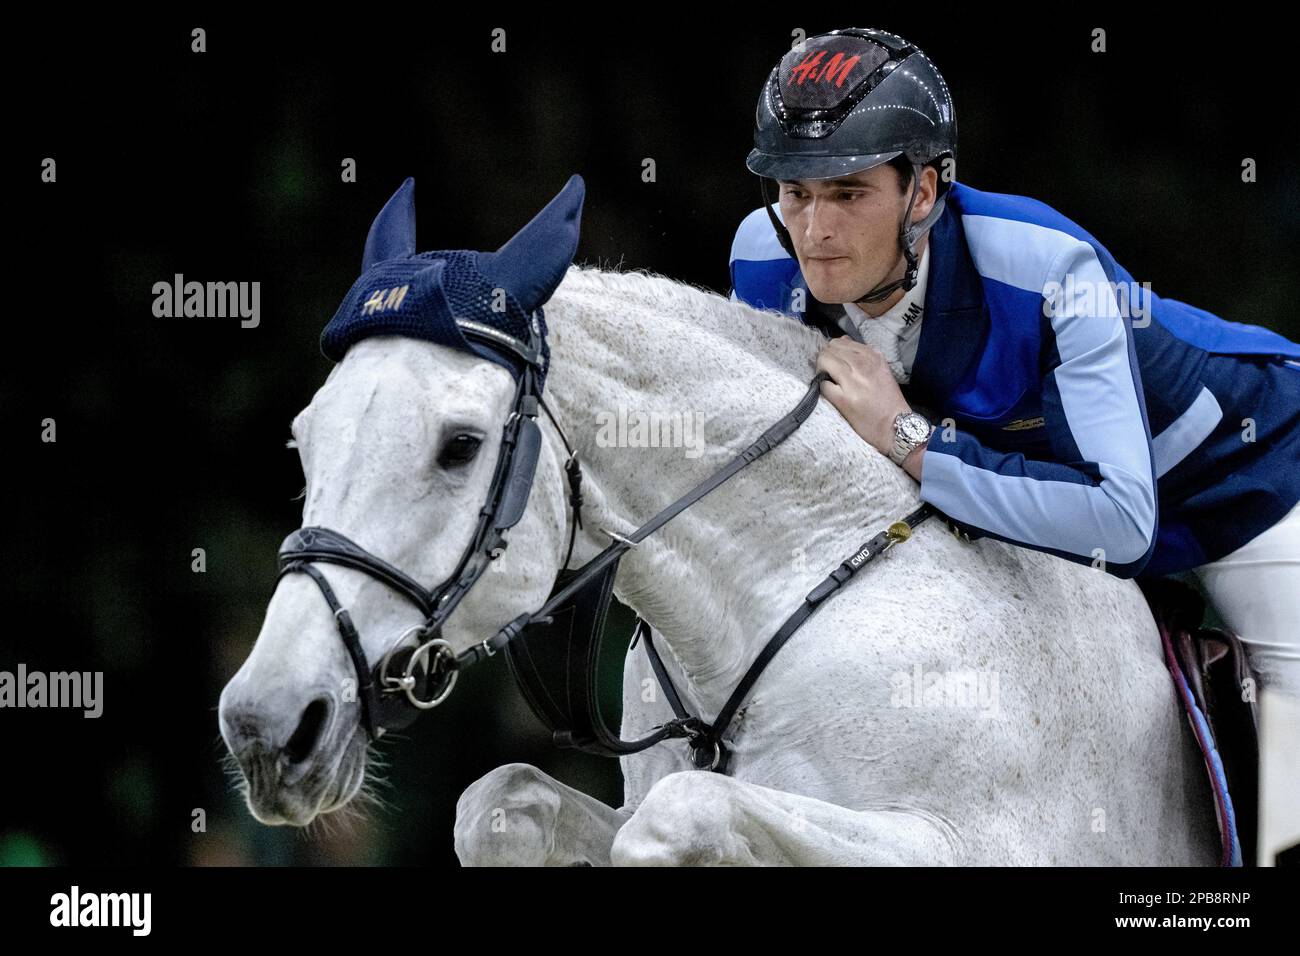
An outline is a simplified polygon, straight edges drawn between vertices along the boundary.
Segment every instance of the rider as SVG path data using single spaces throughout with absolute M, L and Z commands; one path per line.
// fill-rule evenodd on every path
M 979 191 L 955 180 L 956 122 L 948 87 L 930 59 L 901 37 L 873 29 L 842 29 L 810 38 L 783 56 L 761 89 L 748 168 L 759 176 L 764 203 L 741 222 L 731 252 L 732 299 L 792 314 L 832 336 L 816 363 L 833 378 L 822 391 L 859 435 L 921 482 L 919 492 L 968 540 L 986 536 L 1093 566 L 1120 577 L 1155 577 L 1194 570 L 1226 624 L 1242 638 L 1259 685 L 1300 696 L 1300 345 L 1262 327 L 1234 323 L 1140 287 L 1095 238 L 1052 208 L 1031 198 Z M 779 183 L 779 206 L 773 207 L 767 180 Z

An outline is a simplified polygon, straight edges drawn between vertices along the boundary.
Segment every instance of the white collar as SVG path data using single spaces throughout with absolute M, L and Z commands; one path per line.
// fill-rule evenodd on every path
M 863 322 L 875 322 L 896 330 L 899 334 L 911 327 L 918 326 L 923 314 L 926 288 L 928 284 L 929 243 L 927 243 L 918 263 L 917 282 L 902 298 L 883 314 L 875 318 L 869 317 L 857 304 L 844 302 L 843 306 L 854 321 L 855 325 L 859 325 Z M 910 313 L 911 321 L 906 320 Z
M 924 314 L 925 294 L 928 282 L 929 246 L 928 241 L 918 264 L 917 282 L 900 300 L 879 317 L 872 318 L 854 303 L 844 303 L 843 308 L 851 324 L 858 334 L 856 338 L 863 343 L 877 347 L 885 355 L 897 380 L 904 383 L 910 380 L 911 367 L 915 358 L 921 324 Z

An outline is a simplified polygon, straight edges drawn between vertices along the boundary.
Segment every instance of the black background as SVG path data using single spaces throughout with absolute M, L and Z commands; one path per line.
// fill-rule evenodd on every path
M 10 513 L 5 534 L 0 669 L 105 671 L 105 716 L 92 721 L 70 711 L 0 711 L 0 741 L 9 778 L 0 787 L 0 863 L 161 864 L 336 862 L 451 863 L 455 798 L 474 780 L 502 762 L 526 761 L 617 806 L 622 796 L 616 762 L 553 749 L 499 665 L 476 668 L 446 706 L 387 747 L 390 809 L 358 823 L 303 832 L 255 824 L 223 774 L 215 708 L 220 690 L 250 650 L 274 581 L 274 549 L 301 518 L 298 456 L 284 447 L 290 421 L 329 371 L 316 338 L 356 276 L 369 221 L 407 175 L 415 176 L 420 249 L 496 249 L 577 171 L 587 182 L 579 260 L 643 267 L 727 293 L 729 249 L 737 222 L 758 204 L 758 180 L 744 168 L 759 87 L 800 26 L 810 34 L 849 24 L 885 27 L 920 45 L 945 74 L 959 117 L 958 179 L 978 188 L 1041 198 L 1096 236 L 1140 283 L 1220 315 L 1298 337 L 1300 210 L 1290 52 L 1281 34 L 1215 31 L 1198 22 L 1142 24 L 1123 12 L 1022 20 L 1010 14 L 876 16 L 867 22 L 751 13 L 728 24 L 654 6 L 456 20 L 429 9 L 412 18 L 285 24 L 212 18 L 46 22 L 9 36 L 11 139 L 6 151 L 12 240 L 2 400 Z M 199 280 L 260 281 L 262 322 L 155 319 L 152 285 L 177 273 Z M 1109 52 L 1089 52 L 1092 28 L 1107 28 Z M 207 53 L 190 53 L 192 27 L 207 28 Z M 492 28 L 507 29 L 507 54 L 490 53 Z M 357 159 L 359 182 L 340 182 L 342 158 Z M 42 158 L 57 159 L 58 183 L 40 182 Z M 1258 160 L 1259 182 L 1241 183 L 1243 158 Z M 190 572 L 194 547 L 207 549 L 207 573 Z M 56 419 L 58 442 L 40 441 L 42 419 Z M 643 158 L 656 159 L 658 182 L 641 182 Z M 191 832 L 194 809 L 207 812 L 207 833 Z

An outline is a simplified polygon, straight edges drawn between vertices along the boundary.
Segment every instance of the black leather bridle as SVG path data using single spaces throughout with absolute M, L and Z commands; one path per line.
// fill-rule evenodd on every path
M 522 370 L 518 378 L 511 412 L 504 426 L 499 453 L 489 491 L 471 539 L 450 577 L 430 589 L 335 530 L 310 525 L 291 532 L 278 550 L 279 577 L 296 572 L 307 573 L 319 587 L 330 609 L 357 674 L 357 696 L 362 709 L 362 720 L 372 738 L 409 725 L 421 711 L 439 705 L 452 690 L 459 670 L 480 657 L 492 656 L 497 650 L 486 641 L 458 657 L 440 634 L 447 618 L 492 563 L 507 547 L 506 533 L 521 519 L 531 491 L 541 447 L 541 432 L 536 420 L 540 406 L 554 419 L 541 397 L 540 378 L 544 371 L 538 342 L 526 343 L 479 323 L 456 320 L 464 334 L 497 349 L 506 348 L 521 360 Z M 403 633 L 376 667 L 370 667 L 348 611 L 341 605 L 323 573 L 313 565 L 318 562 L 341 565 L 361 571 L 400 594 L 417 607 L 426 620 Z M 572 448 L 565 467 L 569 477 L 574 524 L 569 541 L 570 556 L 579 524 L 581 472 Z M 415 647 L 403 646 L 412 634 L 420 641 Z M 397 665 L 402 667 L 400 678 L 390 673 Z
M 639 740 L 624 741 L 608 729 L 598 707 L 596 684 L 600 638 L 618 564 L 625 552 L 787 439 L 815 409 L 826 372 L 816 374 L 798 404 L 734 458 L 627 536 L 606 531 L 613 543 L 576 571 L 566 572 L 581 519 L 581 471 L 576 453 L 541 397 L 538 375 L 544 372 L 536 341 L 527 345 L 493 329 L 457 320 L 463 332 L 497 347 L 507 347 L 523 361 L 511 413 L 505 425 L 494 476 L 473 537 L 451 577 L 430 590 L 336 531 L 308 526 L 289 534 L 279 551 L 280 576 L 299 571 L 312 577 L 325 597 L 356 671 L 363 722 L 372 738 L 409 725 L 423 711 L 437 706 L 451 693 L 460 670 L 504 650 L 511 669 L 533 711 L 551 728 L 556 744 L 610 757 L 635 753 L 668 738 L 687 737 L 694 767 L 726 773 L 728 753 L 721 738 L 730 720 L 769 661 L 818 607 L 872 559 L 909 537 L 913 528 L 936 511 L 927 503 L 867 541 L 810 592 L 761 651 L 712 725 L 687 713 L 641 620 L 632 647 L 642 636 L 657 678 L 676 716 Z M 458 654 L 441 635 L 442 627 L 459 602 L 506 547 L 505 533 L 522 518 L 534 478 L 542 440 L 536 418 L 539 407 L 547 412 L 569 453 L 566 463 L 572 519 L 568 551 L 551 597 L 537 612 L 524 612 L 489 638 Z M 403 633 L 376 667 L 370 668 L 353 623 L 315 562 L 336 564 L 362 571 L 407 598 L 426 618 Z M 559 660 L 559 674 L 538 660 L 541 656 Z M 412 634 L 419 640 L 415 647 L 403 646 Z M 565 692 L 554 692 L 557 676 Z M 401 665 L 401 677 L 389 672 Z

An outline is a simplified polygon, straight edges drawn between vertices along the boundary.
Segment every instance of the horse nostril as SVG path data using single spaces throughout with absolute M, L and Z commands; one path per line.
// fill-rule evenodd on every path
M 284 753 L 291 763 L 297 763 L 307 758 L 315 748 L 328 714 L 329 706 L 326 698 L 318 698 L 307 706 L 296 730 L 285 746 Z

